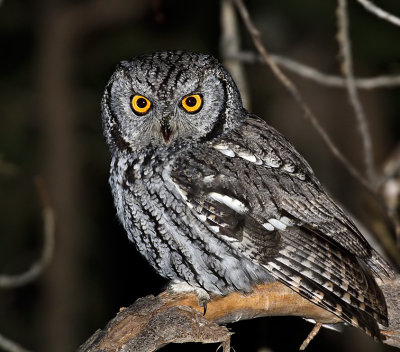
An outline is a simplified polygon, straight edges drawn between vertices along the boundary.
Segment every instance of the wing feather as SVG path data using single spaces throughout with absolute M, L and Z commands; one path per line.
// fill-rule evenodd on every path
M 218 140 L 210 143 L 207 149 L 191 150 L 180 165 L 188 164 L 187 168 L 179 169 L 175 167 L 172 176 L 174 183 L 186 196 L 186 200 L 197 218 L 203 221 L 213 234 L 229 240 L 236 250 L 266 269 L 271 275 L 309 300 L 335 314 L 350 324 L 361 328 L 376 338 L 380 338 L 377 322 L 387 326 L 387 311 L 384 297 L 376 283 L 371 270 L 384 274 L 391 272 L 385 261 L 379 258 L 359 232 L 354 224 L 323 190 L 308 164 L 279 133 L 257 119 L 249 119 L 242 127 Z

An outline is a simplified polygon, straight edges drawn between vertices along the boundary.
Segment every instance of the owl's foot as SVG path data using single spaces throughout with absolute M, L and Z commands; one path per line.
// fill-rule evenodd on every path
M 185 281 L 177 280 L 173 280 L 167 285 L 167 290 L 174 293 L 195 293 L 198 299 L 199 305 L 204 307 L 203 308 L 203 317 L 206 313 L 207 309 L 207 304 L 210 299 L 210 295 L 204 289 L 192 286 L 186 282 Z

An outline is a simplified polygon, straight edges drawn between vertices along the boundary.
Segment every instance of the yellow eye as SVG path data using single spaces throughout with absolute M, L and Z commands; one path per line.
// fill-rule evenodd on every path
M 182 106 L 187 112 L 191 113 L 195 113 L 199 111 L 201 109 L 203 102 L 201 95 L 197 94 L 193 94 L 193 95 L 186 96 L 182 101 Z
M 152 104 L 151 103 L 147 98 L 141 95 L 136 95 L 132 97 L 131 104 L 134 112 L 140 115 L 143 115 L 147 113 L 151 107 Z

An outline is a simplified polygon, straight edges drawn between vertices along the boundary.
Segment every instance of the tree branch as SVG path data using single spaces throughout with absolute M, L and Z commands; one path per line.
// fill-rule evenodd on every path
M 0 334 L 0 347 L 6 351 L 11 352 L 29 352 L 29 351 L 25 349 L 17 343 L 7 338 Z
M 344 78 L 340 76 L 326 74 L 312 67 L 299 62 L 287 57 L 275 54 L 270 54 L 271 59 L 279 66 L 304 78 L 309 79 L 319 84 L 330 87 L 337 87 L 342 88 L 346 86 L 346 82 Z M 372 90 L 379 88 L 388 88 L 400 86 L 400 75 L 384 75 L 368 78 L 355 78 L 355 84 L 358 89 Z M 244 51 L 242 51 L 224 57 L 234 60 L 238 60 L 247 63 L 265 63 L 262 57 L 256 53 Z
M 303 112 L 303 117 L 311 123 L 328 147 L 334 156 L 344 165 L 351 175 L 356 178 L 375 198 L 376 194 L 367 180 L 360 174 L 340 151 L 329 136 L 322 126 L 321 126 L 316 117 L 309 107 L 304 101 L 298 89 L 279 68 L 269 55 L 262 43 L 260 33 L 253 23 L 245 6 L 242 0 L 231 0 L 234 1 L 238 10 L 256 48 L 262 57 L 264 62 L 268 65 L 277 78 L 281 82 L 301 108 Z
M 238 28 L 237 18 L 234 6 L 231 0 L 221 0 L 221 12 L 220 16 L 221 28 L 220 51 L 223 59 L 223 64 L 233 77 L 237 85 L 242 97 L 244 107 L 249 110 L 250 108 L 250 100 L 247 82 L 245 76 L 242 63 L 240 61 L 232 59 L 240 50 L 240 36 Z
M 400 26 L 400 18 L 393 15 L 385 11 L 377 6 L 371 2 L 367 0 L 357 0 L 366 10 L 372 13 L 378 17 L 387 21 L 395 25 Z
M 54 217 L 54 212 L 51 206 L 43 183 L 40 179 L 36 179 L 36 184 L 41 202 L 42 206 L 42 212 L 44 228 L 44 245 L 40 259 L 36 262 L 34 262 L 28 270 L 18 275 L 0 275 L 0 289 L 8 289 L 23 286 L 37 279 L 50 262 L 53 255 L 54 247 L 55 222 Z
M 312 340 L 318 333 L 323 325 L 322 323 L 318 322 L 314 325 L 314 326 L 313 330 L 312 330 L 302 344 L 299 349 L 301 351 L 305 350 L 306 348 Z
M 340 318 L 310 302 L 279 282 L 257 286 L 251 294 L 243 295 L 236 293 L 232 293 L 224 297 L 215 296 L 208 302 L 206 314 L 203 318 L 203 307 L 199 305 L 196 295 L 192 294 L 175 294 L 167 291 L 162 293 L 157 297 L 149 296 L 139 299 L 131 306 L 120 311 L 115 318 L 111 320 L 103 330 L 98 330 L 79 348 L 78 352 L 90 352 L 94 351 L 109 352 L 147 352 L 156 350 L 169 343 L 197 342 L 208 343 L 222 343 L 224 351 L 229 351 L 229 342 L 231 334 L 226 328 L 216 324 L 225 324 L 258 317 L 271 316 L 297 316 L 317 320 L 317 325 L 304 342 L 308 343 L 314 337 L 320 324 L 333 324 L 341 322 Z M 400 308 L 398 304 L 400 297 L 400 276 L 391 281 L 383 283 L 380 286 L 386 298 L 389 316 L 389 327 L 380 329 L 385 338 L 384 343 L 400 348 Z
M 54 213 L 49 201 L 47 193 L 43 183 L 41 179 L 37 178 L 36 181 L 36 185 L 42 206 L 42 212 L 44 227 L 44 245 L 40 259 L 36 262 L 34 262 L 28 270 L 18 275 L 0 275 L 0 289 L 9 289 L 23 286 L 37 279 L 42 273 L 50 262 L 53 255 L 54 247 L 55 228 Z M 15 342 L 0 334 L 0 347 L 6 351 L 11 352 L 28 352 L 28 351 Z
M 388 214 L 393 223 L 395 227 L 397 245 L 397 249 L 400 248 L 400 145 L 396 149 L 384 164 L 383 174 L 379 183 L 380 190 L 387 209 L 388 210 Z M 396 248 L 393 249 L 396 251 Z
M 351 49 L 351 44 L 349 34 L 349 24 L 346 0 L 338 0 L 337 15 L 337 25 L 338 29 L 337 38 L 340 50 L 340 55 L 342 59 L 342 64 L 341 69 L 346 82 L 346 87 L 351 105 L 354 111 L 358 127 L 362 142 L 363 157 L 367 178 L 371 186 L 375 188 L 376 177 L 373 156 L 372 142 L 365 113 L 361 103 L 359 97 L 355 83 L 353 69 L 353 63 Z

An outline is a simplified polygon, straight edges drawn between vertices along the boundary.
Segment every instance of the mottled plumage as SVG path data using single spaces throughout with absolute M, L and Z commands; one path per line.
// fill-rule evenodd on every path
M 388 325 L 385 300 L 373 276 L 391 276 L 391 269 L 368 244 L 354 224 L 324 191 L 307 162 L 282 135 L 259 118 L 248 113 L 242 106 L 240 95 L 231 77 L 212 56 L 182 52 L 162 52 L 139 57 L 119 65 L 106 87 L 102 103 L 104 133 L 112 154 L 110 182 L 118 214 L 129 236 L 139 251 L 161 275 L 172 280 L 185 282 L 203 294 L 225 295 L 233 291 L 250 292 L 255 284 L 278 280 L 309 300 L 341 317 L 347 323 L 360 327 L 374 337 L 380 339 L 378 324 Z

